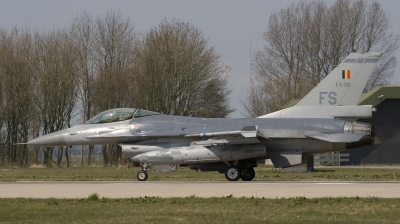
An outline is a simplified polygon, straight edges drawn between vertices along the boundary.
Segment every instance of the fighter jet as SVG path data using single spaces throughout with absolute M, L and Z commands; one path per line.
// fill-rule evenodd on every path
M 83 124 L 36 138 L 25 144 L 45 147 L 56 146 L 90 145 L 103 144 L 118 144 L 122 149 L 123 156 L 127 158 L 136 166 L 140 166 L 141 170 L 137 174 L 137 180 L 142 181 L 148 180 L 148 172 L 175 172 L 181 164 L 200 171 L 217 171 L 225 174 L 226 179 L 230 181 L 251 181 L 255 176 L 254 168 L 258 160 L 270 159 L 275 167 L 290 167 L 302 163 L 302 156 L 311 154 L 351 149 L 373 144 L 374 136 L 374 130 L 373 125 L 354 121 L 358 118 L 370 118 L 374 109 L 371 105 L 355 106 L 381 54 L 374 52 L 361 54 L 357 53 L 352 53 L 336 66 L 330 74 L 295 106 L 256 118 L 233 119 L 227 118 L 203 118 L 168 115 L 141 109 L 127 108 L 120 108 L 104 111 Z

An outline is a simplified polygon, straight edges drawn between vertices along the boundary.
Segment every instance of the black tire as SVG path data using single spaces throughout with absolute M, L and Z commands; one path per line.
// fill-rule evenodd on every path
M 148 177 L 148 175 L 146 171 L 141 170 L 141 172 L 140 170 L 137 174 L 137 179 L 140 181 L 146 181 Z
M 248 168 L 250 169 L 243 169 L 241 175 L 241 179 L 244 181 L 249 181 L 253 180 L 255 176 L 255 172 L 253 168 Z
M 241 178 L 241 174 L 242 172 L 240 168 L 235 166 L 231 166 L 230 168 L 229 166 L 225 172 L 225 176 L 227 180 L 232 181 L 236 181 L 240 179 Z

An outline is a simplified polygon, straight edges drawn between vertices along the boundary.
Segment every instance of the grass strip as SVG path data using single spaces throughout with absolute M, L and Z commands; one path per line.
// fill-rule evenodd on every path
M 123 167 L 99 167 L 43 168 L 20 168 L 2 167 L 0 170 L 0 181 L 136 181 L 136 174 L 140 168 L 131 168 L 127 170 Z M 316 168 L 315 171 L 299 173 L 286 173 L 279 169 L 274 169 L 264 165 L 255 168 L 256 174 L 254 181 L 400 181 L 400 169 L 396 168 L 346 168 L 342 167 Z M 185 168 L 171 173 L 155 173 L 149 172 L 149 176 L 148 181 L 226 181 L 225 176 L 216 172 L 199 172 Z
M 97 193 L 83 199 L 28 199 L 24 198 L 14 199 L 0 199 L 0 223 L 137 223 L 248 223 L 399 223 L 400 199 L 366 198 L 316 198 L 311 199 L 302 197 L 273 199 L 253 198 L 235 198 L 230 196 L 218 198 L 200 198 L 196 197 L 176 198 L 167 198 L 151 197 L 124 199 L 117 199 L 99 198 Z

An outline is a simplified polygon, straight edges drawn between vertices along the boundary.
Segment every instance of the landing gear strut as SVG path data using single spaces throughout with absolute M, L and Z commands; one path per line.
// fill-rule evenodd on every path
M 225 172 L 225 176 L 227 180 L 232 181 L 236 181 L 240 179 L 241 177 L 242 170 L 239 167 L 235 166 L 230 166 L 230 168 L 229 166 Z

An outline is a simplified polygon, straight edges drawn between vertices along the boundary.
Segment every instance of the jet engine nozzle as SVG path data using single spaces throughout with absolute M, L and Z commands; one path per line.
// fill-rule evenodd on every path
M 361 147 L 374 144 L 374 140 L 375 136 L 374 126 L 371 124 L 361 122 L 353 121 L 346 121 L 344 125 L 344 132 L 351 133 L 357 133 L 365 135 L 358 141 L 360 142 L 347 143 L 346 145 L 346 149 L 349 149 Z
M 344 128 L 344 132 L 351 133 L 358 133 L 367 135 L 371 135 L 373 133 L 372 130 L 373 129 L 372 127 L 373 125 L 366 123 L 354 121 L 345 121 Z

